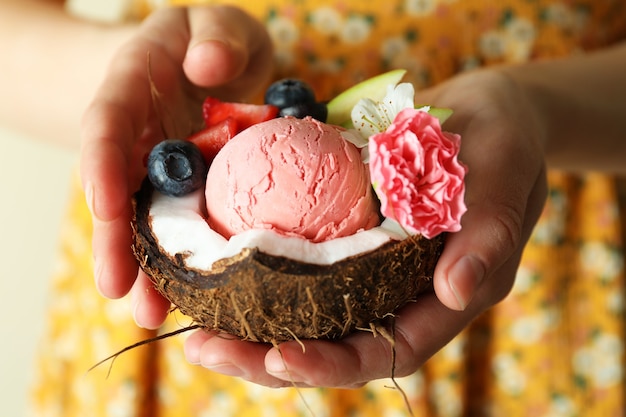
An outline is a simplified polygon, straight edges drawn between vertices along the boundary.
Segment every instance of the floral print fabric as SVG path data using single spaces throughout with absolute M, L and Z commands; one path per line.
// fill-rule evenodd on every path
M 547 205 L 525 252 L 512 294 L 478 319 L 415 374 L 398 380 L 416 416 L 452 417 L 461 416 L 624 416 L 624 254 L 615 182 L 595 173 L 580 178 L 552 171 L 549 177 L 551 189 Z M 277 77 L 295 75 L 311 83 L 322 100 L 360 80 L 392 68 L 407 68 L 410 80 L 419 89 L 445 80 L 458 72 L 485 65 L 543 59 L 577 53 L 626 38 L 626 4 L 621 0 L 552 1 L 540 0 L 386 0 L 284 1 L 256 0 L 244 6 L 265 22 L 276 44 Z M 107 377 L 108 364 L 87 373 L 87 369 L 111 353 L 157 333 L 136 328 L 125 300 L 107 301 L 97 294 L 91 278 L 90 221 L 83 196 L 76 190 L 63 231 L 58 267 L 51 285 L 48 329 L 41 343 L 38 377 L 32 395 L 32 416 L 221 416 L 265 416 L 372 417 L 408 415 L 404 401 L 388 380 L 375 381 L 357 390 L 313 389 L 270 389 L 213 373 L 184 362 L 181 335 L 135 349 L 116 359 Z M 168 332 L 189 324 L 189 319 L 174 313 L 159 333 Z M 134 1 L 129 9 L 134 11 L 169 5 L 165 2 Z M 171 0 L 170 5 L 201 2 Z

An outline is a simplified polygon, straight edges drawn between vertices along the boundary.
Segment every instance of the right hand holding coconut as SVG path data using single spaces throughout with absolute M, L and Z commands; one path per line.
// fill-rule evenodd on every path
M 623 137 L 625 126 L 622 107 L 613 103 L 623 102 L 624 79 L 621 69 L 626 63 L 626 44 L 598 53 L 560 60 L 471 72 L 453 79 L 435 88 L 418 94 L 417 100 L 454 109 L 455 113 L 445 126 L 463 136 L 460 158 L 470 169 L 466 178 L 466 202 L 468 210 L 463 217 L 462 231 L 449 235 L 434 274 L 435 294 L 424 295 L 398 312 L 395 324 L 395 376 L 407 375 L 415 371 L 481 313 L 505 297 L 511 289 L 522 252 L 542 209 L 547 193 L 545 163 L 555 168 L 578 171 L 599 170 L 615 173 L 625 173 Z M 392 349 L 387 339 L 357 332 L 338 342 L 304 341 L 304 348 L 296 342 L 283 343 L 278 348 L 258 344 L 228 340 L 211 333 L 198 332 L 187 340 L 186 353 L 189 361 L 217 371 L 234 375 L 268 386 L 287 386 L 294 382 L 306 386 L 356 387 L 374 379 L 389 377 Z M 591 75 L 597 83 L 586 82 Z
M 469 168 L 466 184 L 466 202 L 468 209 L 463 218 L 461 231 L 449 235 L 435 271 L 434 280 L 435 293 L 425 294 L 398 311 L 395 321 L 395 376 L 412 374 L 431 356 L 440 349 L 482 312 L 502 299 L 511 288 L 522 251 L 544 203 L 546 194 L 544 156 L 542 151 L 543 129 L 519 88 L 498 72 L 485 70 L 457 78 L 435 89 L 416 94 L 418 101 L 454 109 L 454 114 L 446 123 L 446 128 L 461 134 L 464 142 L 459 157 Z M 276 347 L 269 345 L 225 338 L 214 332 L 198 331 L 186 341 L 186 355 L 189 361 L 217 372 L 240 377 L 266 386 L 288 386 L 294 383 L 303 386 L 357 387 L 371 380 L 389 377 L 392 363 L 392 347 L 387 338 L 373 335 L 368 332 L 358 332 L 338 341 L 309 340 L 285 342 Z

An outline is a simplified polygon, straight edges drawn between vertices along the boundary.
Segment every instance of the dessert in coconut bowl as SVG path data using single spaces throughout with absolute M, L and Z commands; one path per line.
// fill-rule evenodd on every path
M 272 343 L 316 338 L 337 339 L 359 330 L 375 330 L 407 302 L 415 301 L 419 294 L 432 289 L 432 276 L 447 232 L 459 231 L 463 212 L 465 166 L 457 159 L 461 138 L 440 128 L 450 110 L 415 106 L 413 85 L 400 82 L 405 71 L 396 70 L 360 83 L 326 103 L 318 103 L 308 85 L 296 80 L 281 80 L 267 89 L 265 105 L 226 103 L 209 97 L 202 106 L 207 127 L 186 140 L 167 140 L 155 146 L 148 159 L 148 177 L 134 199 L 134 253 L 158 290 L 200 327 L 222 331 L 247 340 Z

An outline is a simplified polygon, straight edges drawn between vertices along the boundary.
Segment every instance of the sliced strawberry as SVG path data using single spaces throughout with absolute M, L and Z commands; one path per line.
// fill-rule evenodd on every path
M 244 103 L 229 102 L 225 102 L 209 96 L 204 102 L 202 110 L 205 122 L 208 127 L 212 126 L 228 118 L 233 118 L 237 124 L 237 132 L 241 131 L 255 124 L 275 118 L 278 114 L 279 110 L 276 106 L 265 104 L 261 105 Z
M 237 132 L 237 122 L 232 118 L 227 118 L 190 136 L 188 140 L 196 144 L 200 149 L 207 164 L 210 164 L 219 151 Z

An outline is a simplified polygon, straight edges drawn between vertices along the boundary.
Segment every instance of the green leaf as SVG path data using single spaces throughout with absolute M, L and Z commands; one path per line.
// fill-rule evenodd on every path
M 428 112 L 430 114 L 438 119 L 441 125 L 453 114 L 453 110 L 448 108 L 445 108 L 431 107 Z

